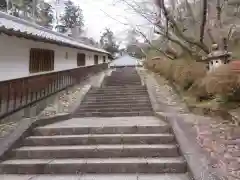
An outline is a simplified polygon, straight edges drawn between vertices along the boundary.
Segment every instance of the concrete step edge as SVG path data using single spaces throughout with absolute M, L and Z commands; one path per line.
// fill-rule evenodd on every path
M 46 135 L 68 135 L 72 134 L 76 135 L 83 134 L 116 134 L 114 133 L 121 134 L 130 134 L 128 133 L 135 134 L 139 134 L 139 133 L 143 134 L 162 133 L 167 133 L 165 132 L 171 133 L 172 131 L 170 126 L 168 125 L 163 125 L 159 126 L 118 126 L 102 127 L 104 128 L 98 127 L 61 127 L 57 128 L 43 127 L 39 127 L 34 130 L 34 135 L 41 135 L 39 136 Z

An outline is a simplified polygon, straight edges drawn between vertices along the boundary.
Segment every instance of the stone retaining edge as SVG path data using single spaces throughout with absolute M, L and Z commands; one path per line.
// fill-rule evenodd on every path
M 184 122 L 184 118 L 179 116 L 175 113 L 170 111 L 171 110 L 167 107 L 161 108 L 153 91 L 148 85 L 149 84 L 145 81 L 154 113 L 155 113 L 155 116 L 164 121 L 171 126 L 173 132 L 176 138 L 176 140 L 179 145 L 179 146 L 181 153 L 184 157 L 187 163 L 189 176 L 190 176 L 190 179 L 197 180 L 225 180 L 225 178 L 223 178 L 208 164 L 210 164 L 207 157 L 201 150 L 200 146 L 197 144 L 196 139 L 193 138 L 197 136 L 194 133 L 189 131 L 193 128 L 191 126 Z M 162 111 L 166 111 L 167 112 L 162 112 Z
M 86 90 L 84 91 L 83 92 L 80 96 L 79 98 L 78 96 L 78 102 L 77 100 L 75 104 L 70 107 L 70 118 L 72 118 L 74 113 L 78 110 L 78 108 L 82 102 L 85 96 L 91 88 L 93 86 L 91 85 L 87 85 L 85 86 Z
M 53 116 L 47 117 L 40 117 L 38 120 L 38 117 L 28 118 L 22 119 L 19 124 L 14 130 L 12 133 L 11 133 L 6 137 L 0 140 L 0 161 L 2 161 L 8 158 L 11 151 L 13 149 L 19 146 L 20 142 L 25 138 L 30 135 L 31 135 L 33 129 L 40 126 L 43 126 L 57 122 L 63 121 L 72 118 L 72 114 L 75 112 L 82 101 L 87 92 L 91 89 L 91 85 L 85 85 L 86 90 L 82 93 L 80 97 L 78 97 L 78 101 L 72 105 L 71 105 L 69 113 L 59 113 Z
M 17 147 L 23 139 L 31 134 L 33 129 L 39 126 L 42 126 L 60 121 L 66 120 L 70 118 L 70 114 L 68 113 L 63 113 L 61 114 L 60 114 L 49 117 L 38 119 L 36 118 L 38 117 L 30 118 L 26 118 L 21 120 L 19 124 L 12 133 L 11 133 L 6 137 L 0 140 L 0 160 L 2 161 L 8 158 L 12 149 Z
M 227 180 L 227 178 L 221 176 L 220 173 L 211 167 L 209 159 L 206 154 L 204 154 L 201 148 L 197 143 L 196 138 L 195 140 L 196 135 L 194 131 L 190 131 L 193 129 L 191 125 L 184 122 L 184 116 L 179 115 L 174 112 L 168 107 L 164 104 L 160 107 L 161 106 L 157 99 L 157 96 L 154 91 L 150 86 L 147 80 L 142 77 L 146 85 L 150 100 L 155 116 L 170 125 L 175 136 L 176 140 L 179 145 L 180 151 L 184 157 L 187 163 L 188 172 L 190 179 L 195 180 Z
M 180 150 L 182 154 L 186 160 L 188 165 L 188 172 L 190 173 L 190 177 L 195 180 L 227 180 L 227 178 L 226 177 L 222 177 L 220 173 L 215 169 L 211 167 L 208 155 L 206 155 L 198 144 L 195 138 L 196 134 L 193 130 L 192 126 L 184 121 L 184 117 L 178 116 L 177 114 L 173 115 L 169 113 L 165 113 L 155 112 L 156 117 L 157 117 L 162 120 L 171 125 L 174 135 L 175 133 L 176 141 L 178 142 Z

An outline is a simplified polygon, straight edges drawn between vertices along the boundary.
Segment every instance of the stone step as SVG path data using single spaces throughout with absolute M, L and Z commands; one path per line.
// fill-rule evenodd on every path
M 93 98 L 89 99 L 86 97 L 82 103 L 86 103 L 85 102 L 90 103 L 94 102 L 99 103 L 99 102 L 102 103 L 100 102 L 105 103 L 110 103 L 117 104 L 115 103 L 119 104 L 117 103 L 122 104 L 124 102 L 126 103 L 124 104 L 129 104 L 144 103 L 151 103 L 149 98 L 147 98 L 141 99 L 143 98 L 137 99 L 116 99 L 118 100 L 112 99 L 101 99 Z
M 14 160 L 9 160 L 5 161 L 0 164 L 0 172 L 3 174 L 71 174 L 94 173 L 185 173 L 187 169 L 186 163 L 184 159 L 180 157 L 176 158 L 121 158 L 93 159 L 95 158 L 89 159 L 36 159 Z
M 129 73 L 131 74 L 127 73 L 127 75 L 122 72 L 116 72 L 118 73 L 115 72 L 110 75 L 112 76 L 108 76 L 105 78 L 110 79 L 115 79 L 115 78 L 127 80 L 126 78 L 136 79 L 140 78 L 138 74 L 136 73 Z
M 147 90 L 148 89 L 138 88 L 129 88 L 121 89 L 120 85 L 118 89 L 117 86 L 114 86 L 114 88 L 105 88 L 110 86 L 104 86 L 99 89 L 97 90 L 94 89 L 89 91 L 91 92 L 92 91 L 99 92 L 103 92 L 116 93 L 114 92 L 119 93 L 124 93 L 139 92 L 146 92 Z
M 154 112 L 152 111 L 140 111 L 142 112 L 136 111 L 133 111 L 129 112 L 77 112 L 71 116 L 74 117 L 119 117 L 136 116 L 153 116 L 154 114 Z
M 110 78 L 106 78 L 105 81 L 108 82 L 114 82 L 129 83 L 137 83 L 141 82 L 141 79 L 138 77 L 130 78 L 132 77 L 126 77 L 128 78 L 127 80 L 125 76 L 124 78 L 110 77 Z
M 8 174 L 4 175 L 0 175 L 0 179 L 3 180 L 190 180 L 188 174 L 181 173 L 153 174 L 130 174 L 132 173 L 124 174 L 94 174 L 88 173 L 90 174 L 86 174 L 66 175 L 59 175 L 55 174 L 51 175 L 51 174 L 46 175 L 42 175 L 40 174 L 36 176 L 37 175 L 31 175 L 11 174 L 13 175 Z
M 116 81 L 123 82 L 131 82 L 129 83 L 134 82 L 140 82 L 138 81 L 142 82 L 141 81 L 140 77 L 128 77 L 130 76 L 126 77 L 120 77 L 114 76 L 116 77 L 108 77 L 105 79 L 107 82 L 111 81 L 109 82 L 113 81 L 112 82 Z
M 118 72 L 114 71 L 110 74 L 112 75 L 107 77 L 112 78 L 112 77 L 115 78 L 115 77 L 118 78 L 124 78 L 124 79 L 128 77 L 135 78 L 139 78 L 139 76 L 137 72 L 122 71 L 120 72 L 121 71 Z
M 109 95 L 107 94 L 114 95 L 118 95 L 133 94 L 140 94 L 140 95 L 144 93 L 148 93 L 147 90 L 130 90 L 132 91 L 124 90 L 92 90 L 87 93 L 89 94 L 94 94 L 98 95 L 100 94 L 104 94 Z
M 84 101 L 81 103 L 81 107 L 83 105 L 95 105 L 99 106 L 104 105 L 108 106 L 115 105 L 121 105 L 132 106 L 136 105 L 136 103 L 140 105 L 146 105 L 146 106 L 151 104 L 150 100 L 134 100 L 136 101 L 129 100 L 121 101 L 117 100 L 119 101 L 110 100 L 112 101 L 108 100 L 101 100 L 99 101 L 93 100 L 89 101 Z
M 104 86 L 98 89 L 93 88 L 88 92 L 102 92 L 117 93 L 130 93 L 141 92 L 139 93 L 143 92 L 147 92 L 147 90 L 144 86 L 143 89 L 141 85 L 140 88 L 121 88 L 123 87 L 116 88 L 118 87 L 114 88 L 106 88 L 110 86 L 104 87 Z
M 109 83 L 113 83 L 117 82 L 121 83 L 125 84 L 124 83 L 128 84 L 128 83 L 132 84 L 136 84 L 141 83 L 141 79 L 139 78 L 129 79 L 128 77 L 128 80 L 127 80 L 123 78 L 110 78 L 112 79 L 109 78 L 104 80 L 106 81 L 104 82 Z
M 132 101 L 130 100 L 134 101 L 135 100 L 140 101 L 145 100 L 149 100 L 149 97 L 148 96 L 142 97 L 144 96 L 137 96 L 121 97 L 122 96 L 116 97 L 111 97 L 113 98 L 109 97 L 104 97 L 104 96 L 102 97 L 98 96 L 100 97 L 85 96 L 87 97 L 83 100 L 88 101 L 89 99 L 89 101 L 93 100 L 97 100 L 100 101 L 98 100 L 102 101 L 100 100 L 111 101 L 119 101 L 117 100 L 122 101 L 126 101 L 124 100 Z
M 135 74 L 131 74 L 130 76 L 121 76 L 121 74 L 114 74 L 111 76 L 106 77 L 106 80 L 112 80 L 112 81 L 116 80 L 120 80 L 121 82 L 121 80 L 126 81 L 139 81 L 140 79 L 140 77 L 139 76 Z
M 90 134 L 148 134 L 167 133 L 171 133 L 171 129 L 169 125 L 162 125 L 160 126 L 114 126 L 94 127 L 65 127 L 57 128 L 43 127 L 39 127 L 34 130 L 34 135 L 39 136 L 44 136 L 63 135 L 71 135 Z
M 114 92 L 116 91 L 112 92 L 108 92 L 104 91 L 100 92 L 99 91 L 97 92 L 91 92 L 87 93 L 87 95 L 96 96 L 104 96 L 102 95 L 107 96 L 133 96 L 137 95 L 135 96 L 146 95 L 144 96 L 148 95 L 148 92 L 144 90 L 145 91 L 133 92 L 135 91 L 131 92 Z
M 135 106 L 128 107 L 124 107 L 118 106 L 120 107 L 114 107 L 116 108 L 109 106 L 111 107 L 104 107 L 106 108 L 102 107 L 96 108 L 86 107 L 84 108 L 80 106 L 80 108 L 75 112 L 78 113 L 101 113 L 116 112 L 114 113 L 119 112 L 119 113 L 124 112 L 143 112 L 152 111 L 152 109 L 149 105 L 149 107 L 139 107 L 137 103 Z
M 33 159 L 66 158 L 109 158 L 132 157 L 175 157 L 179 156 L 178 148 L 176 145 L 168 144 L 148 145 L 144 144 L 136 145 L 125 145 L 121 144 L 119 145 L 85 145 L 63 146 L 27 146 L 21 147 L 12 151 L 12 156 L 16 159 L 29 159 L 27 158 Z
M 103 84 L 108 85 L 108 84 L 111 85 L 121 85 L 119 84 L 124 85 L 141 85 L 141 81 L 139 81 L 139 80 L 135 82 L 131 81 L 126 82 L 128 81 L 119 81 L 113 80 L 115 81 L 107 81 Z
M 80 109 L 88 108 L 89 109 L 103 109 L 107 108 L 105 109 L 114 108 L 112 109 L 116 108 L 114 109 L 119 108 L 129 108 L 136 107 L 136 106 L 140 108 L 146 108 L 144 107 L 151 108 L 152 108 L 151 104 L 145 103 L 138 103 L 137 105 L 135 104 L 124 104 L 126 103 L 118 104 L 112 104 L 110 105 L 102 103 L 100 104 L 81 104 Z
M 125 99 L 129 98 L 134 99 L 140 99 L 149 98 L 147 92 L 140 94 L 131 94 L 119 95 L 121 94 L 117 95 L 113 95 L 106 93 L 98 95 L 94 94 L 87 94 L 87 98 L 91 98 L 106 99 Z
M 119 86 L 132 85 L 141 85 L 141 83 L 127 83 L 113 82 L 108 82 L 110 83 L 106 82 L 103 84 L 106 86 Z
M 167 134 L 96 134 L 74 135 L 67 135 L 45 136 L 33 136 L 27 137 L 24 141 L 24 145 L 27 146 L 47 146 L 49 145 L 53 146 L 66 145 L 86 145 L 107 144 L 170 144 L 175 143 L 175 139 L 173 134 L 169 134 L 165 133 Z
M 146 90 L 146 87 L 141 85 L 127 85 L 125 86 L 120 86 L 122 87 L 116 86 L 104 86 L 99 89 L 102 90 L 107 90 L 111 91 L 112 90 L 116 91 L 131 90 L 129 91 L 133 90 L 131 91 L 138 90 Z

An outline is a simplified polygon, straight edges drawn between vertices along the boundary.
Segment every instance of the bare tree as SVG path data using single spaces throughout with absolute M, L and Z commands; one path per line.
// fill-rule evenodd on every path
M 238 0 L 168 0 L 155 0 L 156 2 L 155 7 L 158 7 L 156 12 L 147 6 L 152 5 L 151 1 L 139 0 L 119 0 L 118 2 L 125 3 L 132 11 L 139 15 L 149 23 L 155 25 L 155 33 L 159 35 L 162 39 L 165 39 L 168 43 L 181 48 L 183 52 L 189 55 L 195 59 L 202 59 L 202 57 L 208 55 L 211 44 L 218 43 L 224 49 L 229 41 L 229 39 L 235 31 L 237 29 L 234 22 L 229 21 L 229 17 L 226 18 L 227 9 L 229 8 L 229 1 L 231 1 L 230 5 L 235 7 L 234 15 L 237 16 L 238 11 L 240 16 L 240 4 Z M 138 30 L 142 36 L 145 33 L 139 29 Z M 162 51 L 162 47 L 156 47 L 159 49 Z M 145 42 L 151 43 L 151 40 Z M 230 12 L 234 11 L 231 8 Z

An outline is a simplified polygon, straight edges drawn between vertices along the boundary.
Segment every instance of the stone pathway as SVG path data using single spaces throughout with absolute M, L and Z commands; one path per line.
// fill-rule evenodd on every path
M 40 176 L 32 175 L 0 175 L 0 179 L 3 180 L 188 180 L 187 176 L 185 175 L 181 175 L 177 174 L 173 175 L 170 176 L 166 174 L 160 175 L 156 175 L 138 174 L 140 175 L 132 174 L 123 175 L 119 174 L 115 174 L 110 176 L 108 175 L 62 175 L 63 176 L 55 175 L 38 175 Z
M 115 178 L 120 180 L 139 179 L 150 179 L 155 178 L 161 180 L 189 180 L 186 174 L 186 165 L 184 159 L 179 155 L 175 145 L 173 136 L 170 132 L 170 127 L 164 122 L 155 117 L 143 116 L 137 117 L 123 117 L 101 118 L 97 117 L 81 118 L 76 118 L 36 128 L 34 132 L 34 136 L 29 137 L 23 142 L 24 146 L 14 150 L 15 158 L 5 161 L 0 164 L 0 171 L 6 173 L 10 173 L 10 175 L 1 176 L 7 180 L 14 176 L 11 173 L 20 175 L 16 180 L 20 177 L 30 180 L 43 180 L 52 178 L 50 174 L 63 174 L 61 178 L 68 177 L 64 174 L 79 174 L 78 176 L 70 176 L 79 180 L 92 178 L 97 180 L 102 178 L 109 179 Z M 25 173 L 34 175 L 22 176 Z M 123 173 L 128 173 L 124 176 L 119 174 Z M 90 175 L 91 172 L 97 175 Z M 44 173 L 49 175 L 43 176 Z M 147 173 L 148 175 L 141 175 Z
M 153 92 L 156 99 L 155 103 L 156 107 L 155 110 L 160 113 L 164 112 L 166 114 L 170 115 L 174 114 L 179 116 L 186 123 L 191 124 L 191 126 L 196 133 L 196 140 L 201 148 L 209 155 L 210 159 L 211 166 L 216 169 L 222 177 L 228 177 L 229 180 L 233 180 L 240 179 L 240 128 L 232 125 L 225 121 L 215 118 L 197 115 L 190 113 L 185 105 L 170 86 L 168 85 L 167 81 L 160 76 L 148 71 L 143 69 L 139 69 L 140 74 L 145 81 L 149 89 Z
M 168 124 L 156 117 L 152 116 L 152 108 L 150 108 L 151 114 L 143 116 L 137 113 L 138 117 L 130 116 L 121 116 L 121 114 L 129 110 L 129 108 L 123 108 L 116 118 L 115 115 L 99 117 L 73 116 L 75 118 L 35 128 L 32 134 L 24 139 L 21 146 L 12 150 L 10 158 L 0 163 L 0 172 L 7 175 L 2 175 L 2 178 L 14 178 L 12 174 L 19 174 L 16 180 L 20 178 L 29 180 L 62 179 L 83 179 L 87 180 L 112 179 L 124 180 L 139 179 L 146 180 L 150 179 L 169 180 L 190 180 L 187 171 L 187 164 L 180 151 L 171 128 Z M 121 96 L 117 96 L 117 100 L 124 98 L 123 106 L 129 97 L 134 96 L 133 100 L 139 98 L 135 96 L 136 90 L 130 88 L 126 93 L 126 89 L 133 84 L 137 84 L 142 87 L 140 79 L 134 69 L 125 68 L 124 75 L 118 73 L 117 83 L 111 78 L 105 83 L 110 87 L 114 85 L 113 93 L 117 89 Z M 115 101 L 115 94 L 109 98 L 109 93 L 104 94 L 109 102 Z M 122 109 L 116 106 L 114 110 L 118 111 Z M 131 72 L 129 76 L 125 76 L 127 72 Z M 131 104 L 132 108 L 139 104 Z M 136 78 L 130 78 L 132 74 Z M 107 112 L 110 110 L 102 108 Z M 68 174 L 72 174 L 72 176 L 65 176 Z M 26 173 L 28 176 L 21 175 Z

